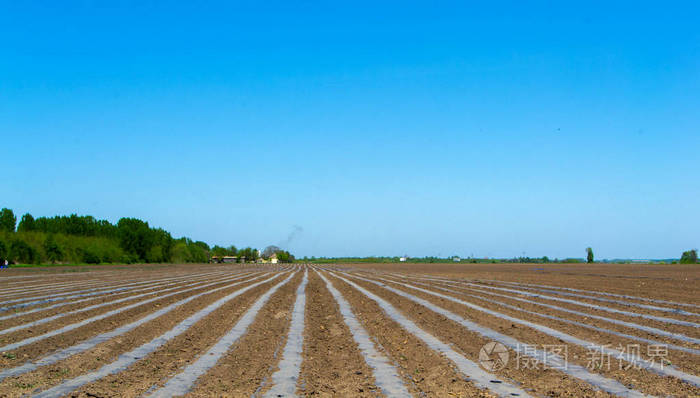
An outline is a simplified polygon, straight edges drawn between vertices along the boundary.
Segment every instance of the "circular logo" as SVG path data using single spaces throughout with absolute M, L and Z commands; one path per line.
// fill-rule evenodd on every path
M 491 341 L 482 347 L 479 353 L 479 362 L 484 369 L 490 371 L 497 371 L 502 369 L 507 365 L 509 358 L 509 353 L 506 347 L 499 342 Z

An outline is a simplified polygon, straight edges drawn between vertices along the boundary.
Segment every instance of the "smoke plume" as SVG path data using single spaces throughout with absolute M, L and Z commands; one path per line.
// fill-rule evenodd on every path
M 286 238 L 278 243 L 278 246 L 285 249 L 296 239 L 303 233 L 303 229 L 302 227 L 298 225 L 294 225 L 291 232 L 290 232 Z

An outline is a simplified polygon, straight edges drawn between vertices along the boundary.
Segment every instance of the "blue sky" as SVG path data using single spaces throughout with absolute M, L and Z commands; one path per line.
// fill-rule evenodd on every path
M 40 216 L 77 212 L 115 221 L 122 216 L 140 217 L 175 234 L 218 244 L 261 247 L 281 242 L 298 226 L 303 229 L 286 247 L 299 256 L 438 255 L 584 257 L 584 247 L 592 245 L 598 257 L 666 258 L 699 245 L 700 53 L 700 7 L 694 2 L 588 2 L 578 7 L 556 2 L 441 2 L 346 2 L 209 2 L 197 6 L 190 2 L 0 2 L 0 134 L 3 143 L 0 178 L 1 206 Z

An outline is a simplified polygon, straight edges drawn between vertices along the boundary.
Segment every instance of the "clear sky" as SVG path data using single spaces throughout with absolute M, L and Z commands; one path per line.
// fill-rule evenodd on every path
M 598 258 L 678 258 L 682 251 L 700 246 L 700 7 L 697 2 L 567 2 L 365 2 L 194 2 L 0 1 L 0 206 L 36 216 L 77 213 L 115 221 L 122 216 L 140 217 L 177 235 L 219 244 L 262 247 L 280 242 L 298 256 L 437 255 L 585 257 L 584 247 L 592 245 Z

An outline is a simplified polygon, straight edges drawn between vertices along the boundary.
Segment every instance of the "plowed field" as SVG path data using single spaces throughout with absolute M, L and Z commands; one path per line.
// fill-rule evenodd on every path
M 629 265 L 379 265 L 235 265 L 141 266 L 7 270 L 0 271 L 0 397 L 111 397 L 232 396 L 289 397 L 293 396 L 348 397 L 402 396 L 429 397 L 467 397 L 524 396 L 584 397 L 700 396 L 700 267 Z

